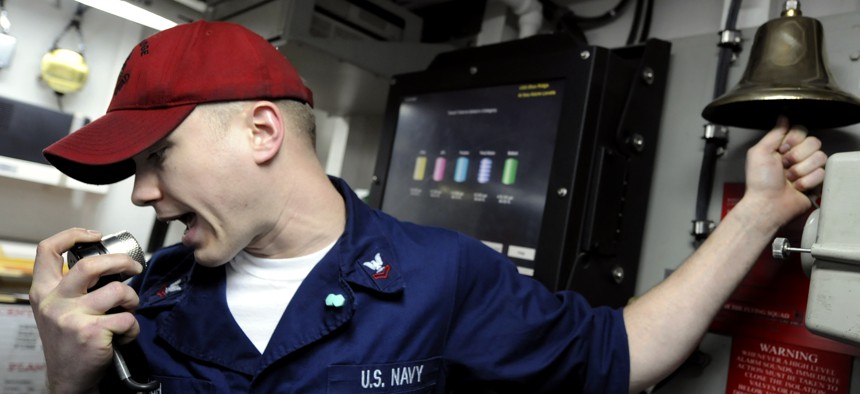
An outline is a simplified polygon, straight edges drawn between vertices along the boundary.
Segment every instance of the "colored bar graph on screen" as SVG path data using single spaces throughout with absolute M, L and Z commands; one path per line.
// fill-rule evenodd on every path
M 505 160 L 503 170 L 502 183 L 506 185 L 511 185 L 515 183 L 517 174 L 518 164 L 518 159 L 513 158 L 509 158 Z
M 466 181 L 468 174 L 469 158 L 460 156 L 457 160 L 455 167 L 454 180 L 455 182 L 462 183 Z
M 437 182 L 441 182 L 444 178 L 447 161 L 445 157 L 437 157 L 435 161 L 434 169 L 433 174 L 433 180 Z
M 478 182 L 482 184 L 488 183 L 490 181 L 493 163 L 492 159 L 485 157 L 480 160 L 477 178 Z
M 418 156 L 415 162 L 415 166 L 413 172 L 413 180 L 420 181 L 424 179 L 426 168 L 427 160 L 427 156 Z

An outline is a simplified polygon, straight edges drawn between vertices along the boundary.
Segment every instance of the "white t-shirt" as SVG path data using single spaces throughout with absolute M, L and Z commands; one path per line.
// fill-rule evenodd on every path
M 226 265 L 226 298 L 228 307 L 237 323 L 262 355 L 287 306 L 302 282 L 313 268 L 335 244 L 333 243 L 325 248 L 309 255 L 294 258 L 276 259 L 259 258 L 242 251 Z

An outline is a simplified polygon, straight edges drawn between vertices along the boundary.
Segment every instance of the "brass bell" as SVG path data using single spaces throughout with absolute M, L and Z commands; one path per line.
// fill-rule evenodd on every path
M 779 115 L 786 115 L 791 123 L 803 125 L 810 129 L 823 129 L 834 128 L 860 122 L 860 99 L 839 89 L 836 85 L 828 68 L 823 45 L 823 32 L 821 23 L 815 19 L 802 16 L 798 1 L 786 1 L 781 17 L 767 22 L 757 29 L 747 66 L 741 80 L 735 88 L 707 105 L 701 115 L 712 123 L 729 126 L 766 130 L 774 126 Z

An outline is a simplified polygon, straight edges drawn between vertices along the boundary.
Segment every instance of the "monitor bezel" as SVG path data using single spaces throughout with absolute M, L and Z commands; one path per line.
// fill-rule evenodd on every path
M 533 276 L 556 290 L 569 270 L 562 262 L 566 253 L 580 249 L 580 233 L 585 213 L 570 208 L 584 205 L 587 195 L 576 191 L 587 189 L 587 177 L 576 175 L 583 163 L 589 163 L 593 153 L 589 149 L 595 136 L 581 131 L 596 128 L 599 114 L 589 113 L 585 108 L 599 108 L 604 68 L 607 50 L 599 47 L 585 46 L 554 36 L 547 36 L 484 48 L 474 48 L 453 52 L 446 58 L 441 56 L 426 71 L 401 75 L 394 78 L 389 92 L 377 161 L 367 202 L 374 208 L 381 208 L 384 200 L 388 169 L 396 136 L 399 108 L 404 98 L 417 95 L 517 84 L 527 84 L 555 80 L 562 81 L 564 93 L 561 104 L 562 110 L 558 121 L 536 255 Z

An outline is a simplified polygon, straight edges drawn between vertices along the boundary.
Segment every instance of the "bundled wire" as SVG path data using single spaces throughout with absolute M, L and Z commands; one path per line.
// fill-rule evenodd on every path
M 653 11 L 653 0 L 637 0 L 636 3 L 633 19 L 626 43 L 628 45 L 645 42 L 650 34 L 650 28 Z M 640 33 L 640 22 L 642 26 Z
M 627 46 L 633 44 L 637 39 L 637 34 L 639 30 L 639 27 L 641 16 L 643 9 L 643 0 L 637 0 L 636 3 L 633 20 L 626 42 Z
M 650 31 L 651 22 L 653 13 L 653 4 L 654 0 L 645 0 L 646 4 L 643 25 L 639 40 L 638 42 L 642 43 L 649 37 Z

